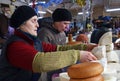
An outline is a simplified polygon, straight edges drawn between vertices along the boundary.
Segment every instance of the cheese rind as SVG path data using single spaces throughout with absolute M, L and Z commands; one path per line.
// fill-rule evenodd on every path
M 96 62 L 86 62 L 84 63 L 76 64 L 69 67 L 67 72 L 68 72 L 69 77 L 72 78 L 87 78 L 99 75 L 103 72 L 104 68 L 103 67 L 100 63 Z

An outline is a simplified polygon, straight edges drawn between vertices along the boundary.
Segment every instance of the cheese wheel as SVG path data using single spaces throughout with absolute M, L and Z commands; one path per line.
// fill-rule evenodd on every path
M 99 60 L 103 58 L 106 58 L 106 46 L 104 45 L 100 46 L 98 46 L 93 48 L 91 52 L 93 53 L 93 56 L 94 54 L 97 58 Z
M 71 79 L 68 81 L 104 81 L 104 77 L 102 75 L 98 75 L 93 77 L 81 79 Z
M 70 78 L 86 78 L 96 76 L 102 73 L 104 69 L 102 65 L 100 63 L 96 62 L 86 62 L 84 63 L 76 64 L 69 67 L 67 71 Z

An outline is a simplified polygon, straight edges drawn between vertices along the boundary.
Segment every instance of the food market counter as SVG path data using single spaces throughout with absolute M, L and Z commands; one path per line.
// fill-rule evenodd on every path
M 118 63 L 109 63 L 107 64 L 107 69 L 102 74 L 104 78 L 104 81 L 120 81 L 120 61 Z M 70 77 L 68 75 L 67 72 L 65 72 L 60 74 L 59 78 L 58 77 L 52 81 L 69 81 Z M 120 59 L 120 50 L 114 50 L 116 53 L 119 59 Z M 114 55 L 113 55 L 114 56 Z M 114 57 L 113 57 L 114 58 Z

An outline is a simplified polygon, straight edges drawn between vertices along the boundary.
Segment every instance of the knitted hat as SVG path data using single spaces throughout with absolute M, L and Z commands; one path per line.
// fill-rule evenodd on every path
M 18 7 L 14 12 L 11 17 L 10 20 L 10 26 L 16 29 L 17 28 L 26 21 L 30 19 L 32 17 L 36 15 L 37 15 L 33 8 L 32 8 L 28 6 L 25 5 Z
M 52 17 L 54 22 L 57 21 L 71 21 L 72 20 L 72 16 L 70 12 L 66 9 L 60 8 L 58 8 L 53 12 Z

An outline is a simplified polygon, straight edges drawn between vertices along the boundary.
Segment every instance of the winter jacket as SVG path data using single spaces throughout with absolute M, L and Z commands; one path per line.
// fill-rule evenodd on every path
M 104 34 L 109 31 L 108 28 L 104 27 L 101 27 L 96 29 L 92 32 L 90 40 L 91 43 L 95 43 L 98 44 L 99 40 L 102 36 Z
M 66 36 L 65 32 L 60 32 L 52 26 L 52 19 L 49 19 L 49 21 L 44 19 L 44 20 L 40 22 L 44 22 L 42 23 L 40 23 L 40 27 L 38 31 L 38 38 L 42 41 L 53 44 L 58 45 L 64 45 L 66 42 Z M 47 19 L 47 18 L 46 17 L 46 19 Z M 51 20 L 51 21 L 50 22 L 50 20 Z
M 79 54 L 80 52 L 76 49 L 80 49 L 84 50 L 86 49 L 86 45 L 80 44 L 82 45 L 70 46 L 59 46 L 43 43 L 45 42 L 38 43 L 41 44 L 41 49 L 45 52 L 39 52 L 34 46 L 34 40 L 29 37 L 31 36 L 26 35 L 22 32 L 17 30 L 16 32 L 15 30 L 15 35 L 11 36 L 11 38 L 7 40 L 11 42 L 7 44 L 6 43 L 5 49 L 2 50 L 2 54 L 0 56 L 0 81 L 32 81 L 32 75 L 33 73 L 37 73 L 46 72 L 59 69 L 76 63 L 76 61 L 78 61 L 80 56 Z M 14 36 L 16 36 L 14 41 L 10 41 L 10 39 Z M 70 50 L 71 49 L 73 50 Z M 67 50 L 69 51 L 66 51 Z M 49 51 L 51 52 L 48 52 Z M 56 51 L 58 52 L 55 52 Z M 67 59 L 64 59 L 65 58 Z

